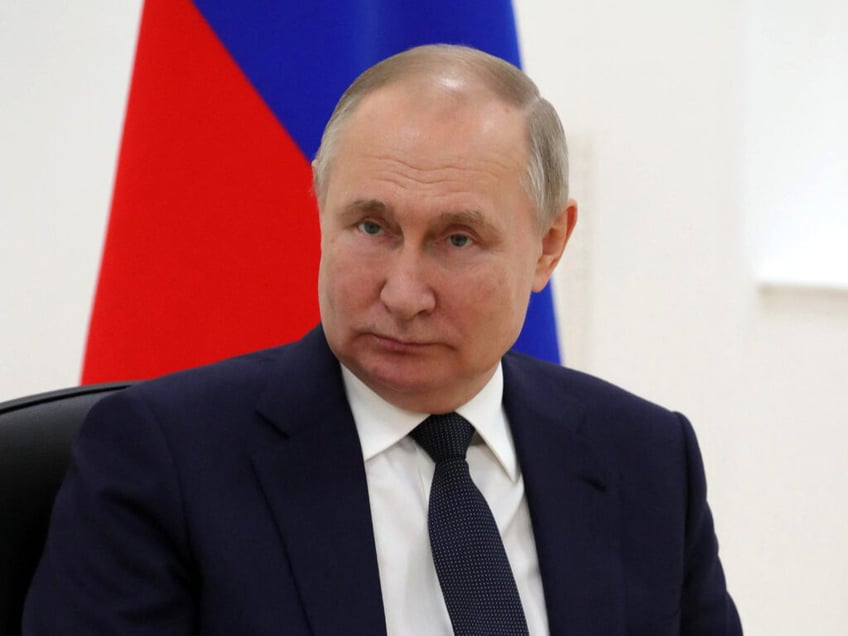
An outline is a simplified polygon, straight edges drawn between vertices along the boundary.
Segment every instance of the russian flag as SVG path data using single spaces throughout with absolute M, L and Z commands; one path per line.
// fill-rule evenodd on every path
M 310 163 L 331 110 L 345 87 L 364 69 L 387 56 L 416 45 L 438 42 L 467 44 L 520 64 L 511 0 L 459 3 L 442 0 L 333 0 L 310 2 L 267 0 L 145 0 L 108 228 L 89 329 L 82 382 L 145 378 L 296 339 L 319 321 L 316 288 L 319 242 L 316 204 L 312 195 Z M 551 294 L 548 289 L 534 296 L 517 348 L 538 357 L 559 362 Z

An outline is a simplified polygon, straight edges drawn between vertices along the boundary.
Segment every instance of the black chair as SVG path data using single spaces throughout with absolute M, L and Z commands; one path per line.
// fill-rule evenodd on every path
M 0 636 L 19 636 L 22 609 L 25 596 L 42 551 L 54 498 L 68 467 L 72 442 L 91 406 L 106 395 L 126 387 L 131 383 L 123 382 L 75 387 L 0 403 Z

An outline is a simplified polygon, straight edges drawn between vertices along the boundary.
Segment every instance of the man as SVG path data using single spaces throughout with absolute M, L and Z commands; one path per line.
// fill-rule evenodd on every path
M 299 342 L 141 384 L 103 401 L 91 412 L 76 447 L 72 469 L 55 505 L 48 544 L 29 597 L 25 617 L 27 634 L 500 634 L 736 634 L 742 631 L 721 570 L 695 435 L 685 419 L 596 379 L 507 351 L 518 336 L 531 292 L 545 286 L 576 223 L 576 204 L 568 198 L 565 141 L 556 113 L 519 69 L 464 47 L 430 46 L 402 53 L 363 73 L 342 97 L 326 129 L 314 167 L 322 236 L 319 294 L 322 324 Z M 456 425 L 474 436 L 465 459 L 440 459 L 422 429 L 439 436 Z M 467 514 L 475 519 L 457 531 L 453 518 Z

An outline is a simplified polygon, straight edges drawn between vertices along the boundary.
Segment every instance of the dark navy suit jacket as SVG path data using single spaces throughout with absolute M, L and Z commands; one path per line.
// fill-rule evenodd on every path
M 25 634 L 120 635 L 377 635 L 386 633 L 362 454 L 337 363 L 319 327 L 298 342 L 140 384 L 101 401 L 92 411 L 75 446 L 71 469 L 54 506 L 49 539 L 24 611 Z M 736 611 L 726 589 L 705 490 L 703 467 L 693 432 L 686 419 L 589 376 L 510 353 L 503 358 L 504 400 L 526 488 L 552 635 L 720 635 L 741 633 Z

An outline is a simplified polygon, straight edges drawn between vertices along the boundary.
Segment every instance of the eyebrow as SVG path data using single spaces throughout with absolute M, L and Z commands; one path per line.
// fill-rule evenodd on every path
M 484 216 L 479 210 L 458 210 L 443 213 L 439 216 L 439 220 L 449 225 L 461 225 L 482 226 L 494 229 L 494 227 Z
M 480 228 L 484 231 L 493 232 L 497 230 L 496 226 L 483 215 L 478 209 L 461 209 L 440 213 L 435 220 L 442 225 L 462 225 Z M 365 213 L 378 215 L 386 218 L 390 221 L 395 221 L 394 208 L 379 199 L 356 199 L 345 206 L 343 213 L 346 217 Z
M 365 211 L 388 212 L 390 208 L 382 201 L 378 199 L 357 199 L 345 205 L 345 210 L 356 211 Z
M 393 219 L 394 215 L 392 208 L 379 199 L 357 199 L 344 206 L 342 215 L 346 217 L 354 216 L 364 214 L 373 214 L 388 217 L 386 218 Z

